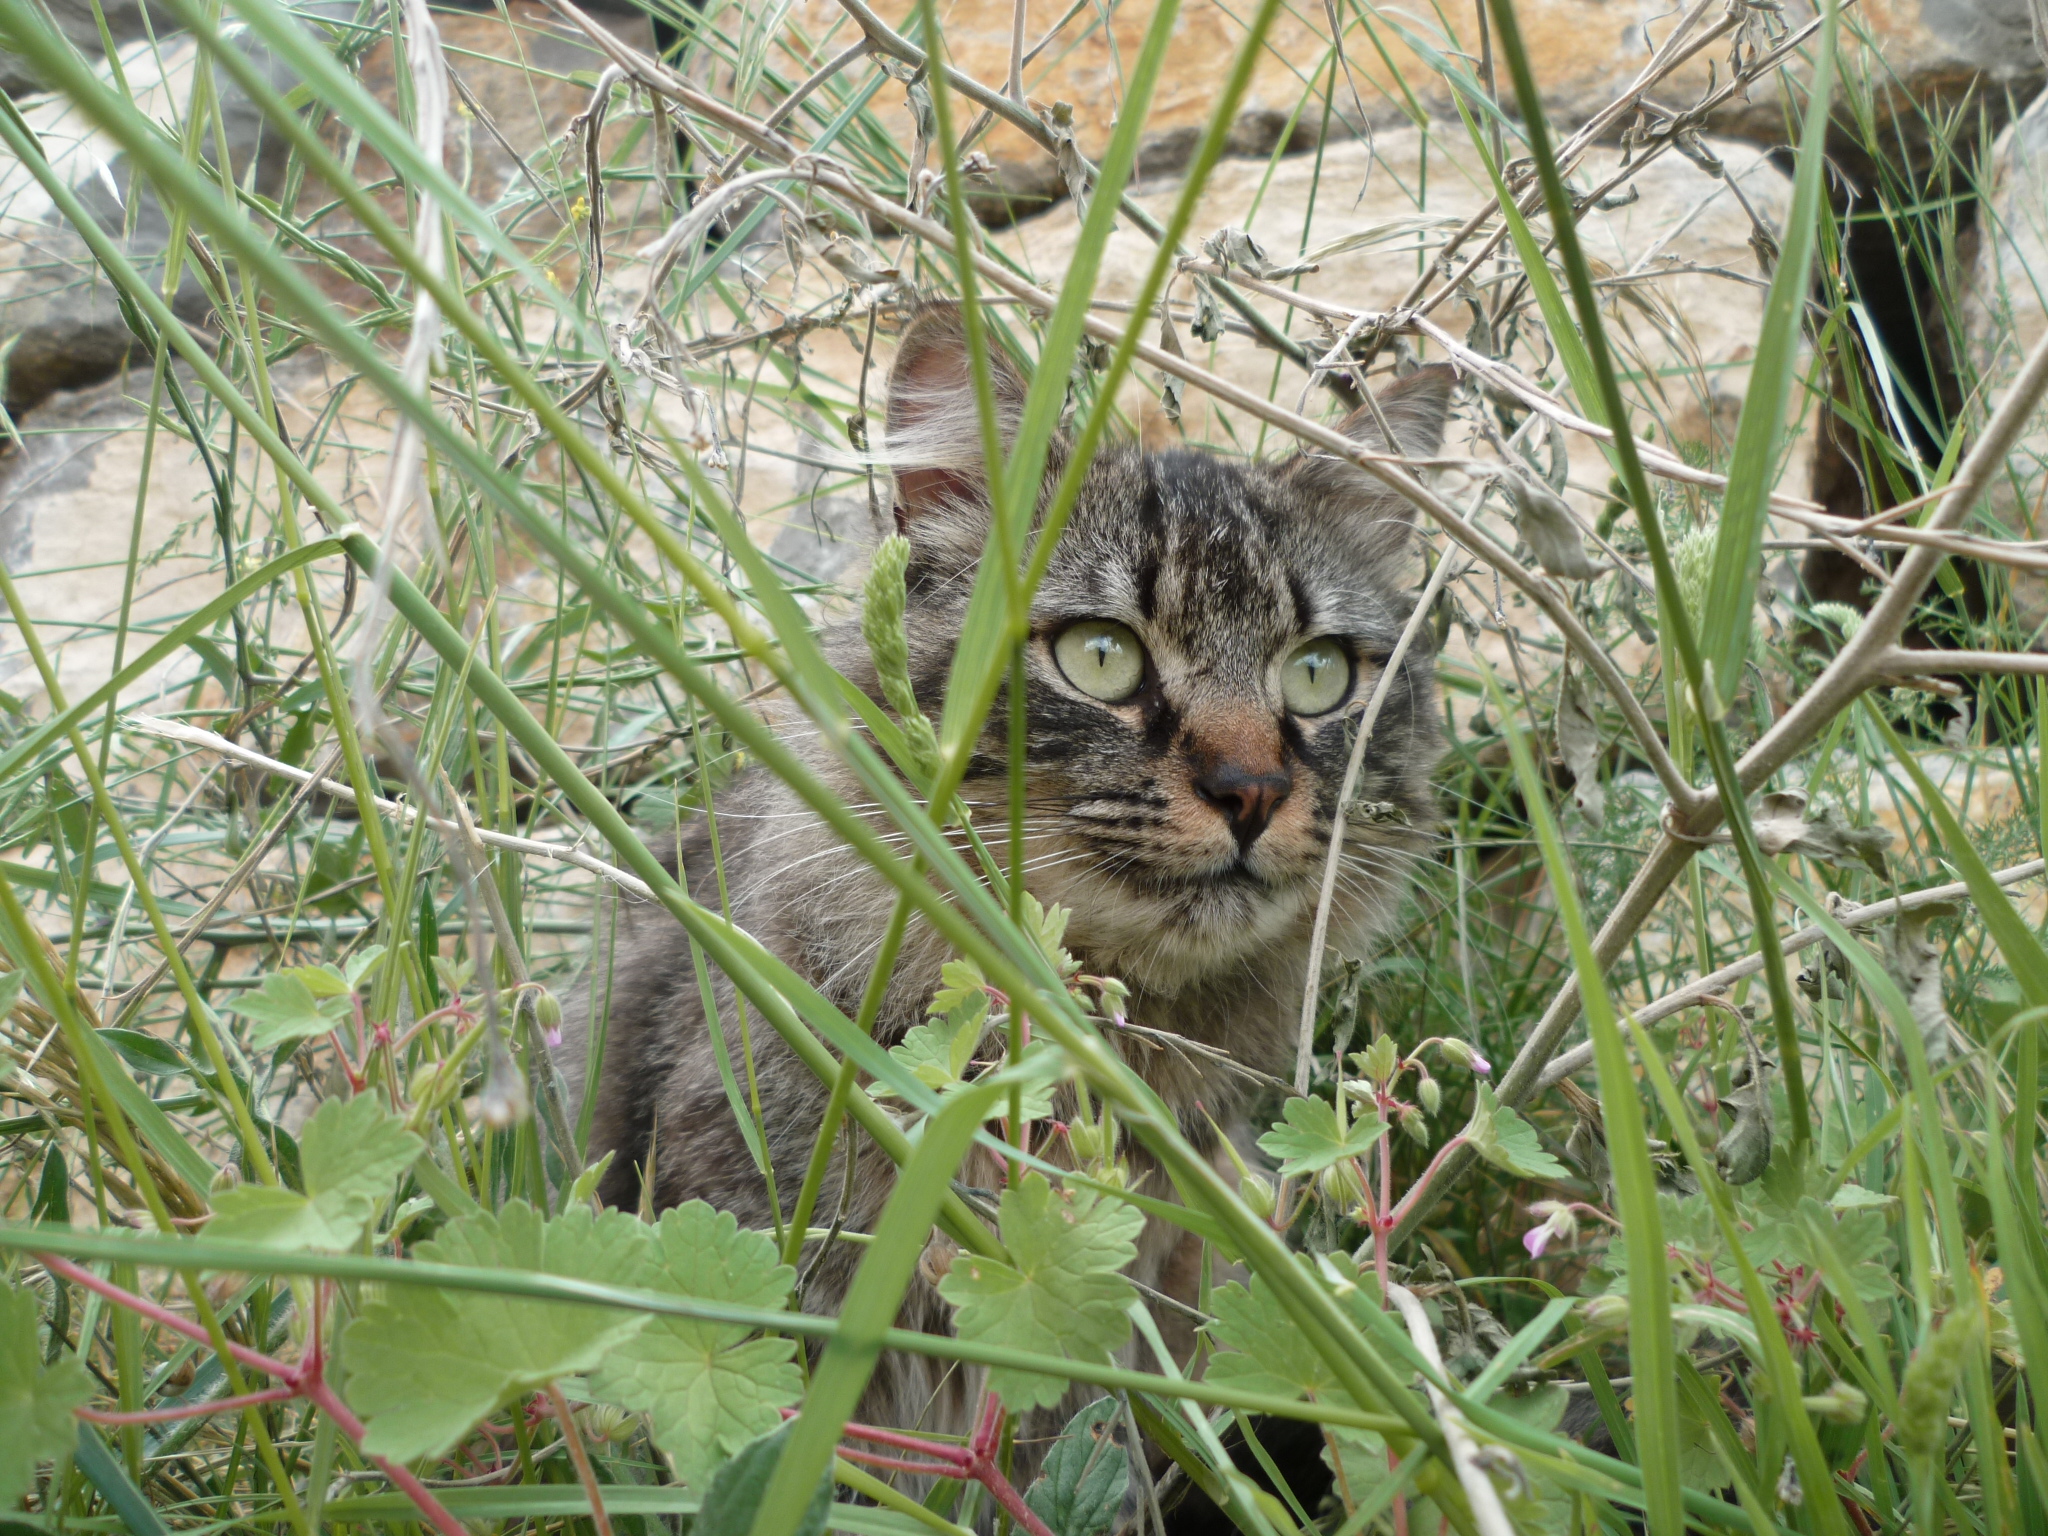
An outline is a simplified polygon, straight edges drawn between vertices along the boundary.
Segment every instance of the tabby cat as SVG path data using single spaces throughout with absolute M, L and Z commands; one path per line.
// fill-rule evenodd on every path
M 1086 971 L 1126 982 L 1130 1022 L 1185 1037 L 1268 1074 L 1289 1074 L 1308 938 L 1352 727 L 1409 613 L 1410 509 L 1353 464 L 1313 453 L 1265 464 L 1119 445 L 1097 455 L 1032 607 L 1027 662 L 1027 889 L 1071 911 L 1065 942 Z M 617 942 L 601 940 L 562 1054 L 573 1089 L 585 1070 L 590 1014 L 606 1019 L 590 1155 L 617 1152 L 601 1194 L 624 1207 L 704 1200 L 758 1229 L 772 1225 L 766 1195 L 721 1083 L 684 934 L 667 915 L 645 907 L 622 914 Z M 932 306 L 911 320 L 893 363 L 886 428 L 897 528 L 910 540 L 907 623 L 912 683 L 935 720 L 990 521 L 965 337 L 956 309 Z M 849 1014 L 854 1013 L 893 905 L 893 892 L 778 780 L 758 769 L 740 776 L 716 798 L 717 829 L 732 917 Z M 1347 820 L 1331 941 L 1353 953 L 1390 921 L 1435 817 L 1429 778 L 1441 750 L 1432 662 L 1422 646 L 1409 650 L 1370 740 L 1358 794 L 1406 814 Z M 755 1017 L 750 1046 L 780 1199 L 793 1204 L 824 1110 L 827 1088 Z M 867 1422 L 963 1434 L 976 1398 L 975 1374 L 918 1356 L 886 1355 L 857 1414 Z M 1205 1056 L 1119 1042 L 1201 1148 L 1242 1120 L 1248 1080 Z M 1407 456 L 1432 454 L 1442 435 L 1453 378 L 1440 366 L 1409 372 L 1343 425 L 1356 441 L 1379 448 L 1382 422 Z M 840 1214 L 849 1230 L 871 1229 L 892 1187 L 892 1166 L 872 1143 L 849 1127 L 823 1188 L 817 1226 Z M 890 1044 L 923 1018 L 948 950 L 914 923 L 880 1008 L 878 1037 Z M 1150 1218 L 1130 1272 L 1138 1282 L 1192 1299 L 1194 1249 L 1169 1222 Z M 963 792 L 991 832 L 1004 824 L 1007 705 L 999 700 Z M 818 1261 L 802 1302 L 813 1313 L 836 1313 L 863 1248 L 840 1243 Z M 715 908 L 721 899 L 702 821 L 683 835 L 676 855 L 694 898 Z M 900 1326 L 944 1333 L 949 1317 L 926 1262 L 905 1301 Z M 873 663 L 853 624 L 832 639 L 833 662 L 881 704 Z M 991 356 L 1000 419 L 1014 432 L 1026 380 L 997 346 Z M 813 769 L 881 823 L 850 771 L 821 744 L 807 750 Z M 1141 1147 L 1124 1148 L 1133 1179 L 1152 1194 L 1173 1193 Z M 732 1062 L 742 1059 L 733 988 L 714 978 Z M 1055 440 L 1045 482 L 1048 496 L 1068 449 Z M 986 1188 L 998 1175 L 970 1167 L 962 1177 Z M 1019 1487 L 1036 1458 L 1022 1445 Z M 817 742 L 797 719 L 792 740 Z

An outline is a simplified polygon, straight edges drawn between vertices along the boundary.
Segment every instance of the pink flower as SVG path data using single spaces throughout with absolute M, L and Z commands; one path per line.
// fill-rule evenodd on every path
M 1529 1215 L 1543 1218 L 1539 1225 L 1523 1233 L 1522 1242 L 1532 1258 L 1541 1258 L 1553 1241 L 1568 1241 L 1576 1235 L 1577 1218 L 1571 1204 L 1553 1201 L 1540 1201 L 1528 1206 Z

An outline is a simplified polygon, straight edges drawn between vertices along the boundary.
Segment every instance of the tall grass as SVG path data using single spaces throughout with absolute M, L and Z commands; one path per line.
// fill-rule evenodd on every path
M 2000 102 L 1903 103 L 1850 10 L 1792 32 L 1762 11 L 1675 20 L 1633 91 L 1655 98 L 1689 50 L 1720 61 L 1719 93 L 1778 94 L 1799 175 L 1730 292 L 1763 291 L 1738 428 L 1703 436 L 1678 418 L 1718 383 L 1691 365 L 1668 271 L 1615 272 L 1587 238 L 1610 192 L 1711 147 L 1625 100 L 1594 135 L 1547 124 L 1514 6 L 1495 0 L 1479 62 L 1432 22 L 1359 2 L 1327 10 L 1292 118 L 1317 127 L 1296 250 L 1234 240 L 1303 163 L 1224 161 L 1271 29 L 1305 20 L 1261 3 L 1178 182 L 1134 180 L 1179 7 L 1148 12 L 1093 164 L 1007 87 L 953 70 L 939 7 L 884 19 L 852 0 L 814 37 L 780 6 L 663 12 L 679 40 L 657 61 L 620 17 L 560 9 L 602 74 L 527 83 L 590 96 L 575 133 L 518 148 L 485 202 L 442 141 L 497 132 L 461 102 L 424 4 L 313 11 L 164 0 L 159 52 L 195 49 L 169 122 L 142 108 L 151 54 L 83 58 L 27 0 L 0 0 L 0 35 L 170 212 L 164 265 L 97 221 L 35 132 L 48 107 L 0 108 L 0 140 L 89 248 L 137 339 L 121 382 L 147 461 L 204 463 L 212 505 L 178 537 L 207 573 L 157 594 L 146 474 L 110 623 L 46 602 L 48 570 L 0 571 L 21 676 L 0 732 L 0 1518 L 42 1531 L 550 1523 L 893 1536 L 990 1524 L 1098 1536 L 1126 1480 L 1079 1420 L 1036 1489 L 1009 1480 L 1010 1412 L 1083 1382 L 1172 1466 L 1134 1466 L 1128 1520 L 1165 1530 L 1189 1488 L 1250 1536 L 1367 1530 L 2048 1531 L 2048 1476 L 2033 1416 L 2048 1370 L 2041 1171 L 2043 691 L 2016 523 L 2048 357 L 1970 283 Z M 1442 837 L 1395 943 L 1305 977 L 1310 1099 L 1269 1105 L 1275 1166 L 1222 1177 L 1102 1034 L 1115 990 L 1070 974 L 1057 939 L 956 796 L 1089 457 L 1113 433 L 1344 453 L 1345 370 L 1454 360 L 1468 442 L 1436 469 L 1365 460 L 1420 509 L 1447 706 Z M 783 1232 L 591 1212 L 590 1105 L 568 1095 L 545 1044 L 622 888 L 676 916 L 702 975 L 718 968 L 901 1169 L 861 1270 L 838 1318 L 790 1308 L 837 1112 Z M 850 604 L 876 489 L 848 451 L 871 444 L 886 346 L 913 295 L 959 298 L 971 332 L 1035 361 L 1020 431 L 1003 445 L 979 369 L 995 519 L 944 705 L 928 739 L 846 695 L 816 629 Z M 1019 1020 L 998 1069 L 937 1087 L 650 852 L 742 768 L 782 776 L 959 958 L 950 1002 Z M 883 1347 L 988 1367 L 994 1391 L 972 1437 L 895 1442 L 847 1421 Z M 1957 376 L 1915 394 L 1843 254 L 1861 219 L 1916 262 Z M 984 115 L 1039 143 L 1085 198 L 1014 234 L 978 230 L 969 136 Z M 958 1337 L 891 1328 L 934 1225 L 986 1270 L 1078 1298 L 1071 1327 L 961 1288 Z M 1160 1345 L 1161 1305 L 1115 1277 L 1136 1212 L 1163 1213 L 1209 1245 L 1196 1359 Z M 1867 528 L 1814 510 L 1794 476 L 1823 420 L 1878 510 L 1924 497 L 1913 514 Z M 213 150 L 223 97 L 252 101 L 288 155 L 275 197 Z M 845 806 L 762 716 L 770 693 L 809 717 L 890 825 Z M 1313 270 L 1347 254 L 1331 227 L 1416 279 L 1392 313 L 1367 313 Z M 1018 1146 L 1023 1104 L 1058 1079 L 1082 1085 L 1074 1170 Z M 1418 166 L 1400 219 L 1344 230 L 1356 172 L 1391 180 L 1407 134 Z M 1875 571 L 1856 605 L 1781 578 L 1816 548 Z M 1101 1240 L 1077 1257 L 1028 1219 L 1048 1175 Z M 1012 1169 L 1000 1211 L 953 1178 L 978 1140 Z M 1176 1203 L 1120 1178 L 1118 1127 L 1169 1170 Z M 1831 201 L 1829 147 L 1877 168 L 1864 205 Z M 1375 86 L 1364 59 L 1420 60 L 1434 87 Z M 1315 1451 L 1276 1459 L 1262 1439 L 1287 1419 L 1315 1426 Z M 1360 115 L 1406 117 L 1378 146 L 1340 140 Z M 1078 445 L 1035 524 L 1050 440 Z M 748 1123 L 751 1061 L 726 1063 L 732 1110 Z M 1907 632 L 1959 653 L 1938 664 L 1899 651 Z M 106 668 L 66 661 L 112 635 Z

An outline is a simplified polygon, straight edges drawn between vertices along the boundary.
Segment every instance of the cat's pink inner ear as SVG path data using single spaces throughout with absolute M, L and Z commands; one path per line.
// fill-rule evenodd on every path
M 957 306 L 927 307 L 904 332 L 890 377 L 887 416 L 888 450 L 897 483 L 896 523 L 907 534 L 911 523 L 931 513 L 983 501 L 985 472 L 983 445 L 964 328 Z M 1000 347 L 991 345 L 989 355 L 997 406 L 1007 437 L 1013 433 L 1027 387 Z

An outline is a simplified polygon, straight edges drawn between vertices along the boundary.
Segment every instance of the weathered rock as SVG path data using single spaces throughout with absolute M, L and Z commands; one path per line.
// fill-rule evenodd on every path
M 1445 60 L 1480 61 L 1485 50 L 1473 6 L 1381 11 L 1349 28 L 1342 57 L 1334 57 L 1323 7 L 1287 7 L 1275 20 L 1234 126 L 1234 152 L 1264 156 L 1284 140 L 1289 148 L 1414 123 L 1416 116 L 1457 123 Z M 1874 82 L 1880 114 L 1916 103 L 1952 102 L 1981 81 L 2011 84 L 2040 76 L 2023 0 L 1863 0 L 1848 11 L 1844 45 Z M 1568 129 L 1586 121 L 1630 88 L 1657 43 L 1669 37 L 1681 10 L 1658 0 L 1528 0 L 1517 7 L 1523 38 L 1552 122 Z M 1085 9 L 1023 74 L 1030 100 L 1073 105 L 1077 142 L 1085 154 L 1100 154 L 1115 121 L 1124 77 L 1137 54 L 1154 8 L 1135 3 L 1117 7 L 1105 20 Z M 1186 0 L 1146 124 L 1149 173 L 1168 176 L 1181 170 L 1222 89 L 1241 39 L 1246 8 L 1211 0 Z M 1011 0 L 957 0 L 940 15 L 955 65 L 993 87 L 1007 79 L 1014 11 Z M 996 180 L 1022 215 L 1062 195 L 1048 156 L 1008 124 L 992 132 L 985 147 L 997 164 Z M 1718 107 L 1704 125 L 1712 134 L 1780 144 L 1786 121 L 1777 85 L 1765 84 Z M 1702 49 L 1656 87 L 1652 98 L 1667 111 L 1687 108 L 1730 79 L 1731 37 Z M 1025 33 L 1034 45 L 1068 9 L 1060 0 L 1030 0 Z M 835 0 L 801 0 L 794 10 L 813 37 L 839 19 Z M 911 123 L 900 86 L 883 92 L 903 143 L 911 142 Z M 1781 22 L 1796 27 L 1814 14 L 1810 0 L 1787 0 Z M 1512 116 L 1514 94 L 1503 67 L 1498 88 Z M 1749 41 L 1762 40 L 1760 9 Z M 912 8 L 899 4 L 889 14 L 901 21 Z
M 1651 161 L 1633 180 L 1636 201 L 1588 216 L 1581 226 L 1588 253 L 1612 277 L 1627 276 L 1609 310 L 1611 335 L 1643 401 L 1666 435 L 1725 451 L 1742 395 L 1744 370 L 1761 322 L 1763 292 L 1747 214 L 1729 188 L 1680 156 Z M 1328 145 L 1318 160 L 1288 159 L 1271 168 L 1254 161 L 1224 161 L 1208 184 L 1189 233 L 1192 246 L 1222 227 L 1247 227 L 1276 263 L 1347 237 L 1369 236 L 1372 243 L 1328 257 L 1298 281 L 1301 293 L 1353 308 L 1379 310 L 1400 304 L 1443 235 L 1480 206 L 1483 178 L 1474 156 L 1443 134 L 1430 134 L 1425 183 L 1423 134 L 1405 127 L 1379 132 L 1372 141 Z M 1069 261 L 1079 224 L 1070 207 L 1060 207 L 997 238 L 1030 271 L 1054 286 Z M 1789 184 L 1753 146 L 1717 141 L 1711 145 L 1758 214 L 1775 226 L 1789 204 Z M 1262 395 L 1273 387 L 1274 355 L 1240 334 L 1207 348 L 1182 325 L 1179 338 L 1192 357 L 1212 353 L 1215 370 Z M 1096 290 L 1099 301 L 1132 298 L 1155 247 L 1128 223 L 1113 237 Z M 1205 404 L 1190 390 L 1184 426 L 1190 436 L 1213 436 Z M 1435 318 L 1460 338 L 1472 321 L 1463 300 L 1452 300 Z M 1140 195 L 1140 204 L 1163 218 L 1177 193 L 1163 187 Z M 1289 366 L 1281 375 L 1280 398 L 1291 405 L 1305 376 Z M 1155 406 L 1143 407 L 1149 433 L 1166 430 Z M 1289 329 L 1298 338 L 1314 335 L 1297 314 Z M 1281 306 L 1261 299 L 1259 307 L 1281 322 Z M 1178 301 L 1192 297 L 1186 278 L 1173 291 Z M 1535 371 L 1545 360 L 1517 359 Z
M 1994 408 L 2009 388 L 2026 354 L 2048 333 L 2048 94 L 2042 95 L 1998 137 L 1982 177 L 1987 187 L 1976 264 L 1962 302 L 1971 364 L 1987 388 L 1984 409 Z M 2048 493 L 2048 426 L 2038 417 L 1985 497 L 1985 512 L 2016 537 L 2032 540 L 2048 537 L 2042 510 L 2044 493 Z M 2015 572 L 2011 581 L 2026 639 L 2048 622 L 2048 580 L 2034 573 Z
M 96 8 L 91 0 L 46 0 L 43 8 L 68 40 L 89 58 L 101 55 L 104 46 L 99 22 L 103 16 L 107 33 L 119 48 L 146 39 L 152 35 L 165 36 L 176 31 L 175 24 L 160 8 L 143 5 L 139 0 L 106 0 Z M 11 96 L 31 95 L 46 89 L 32 65 L 20 56 L 0 49 L 0 90 Z
M 134 342 L 112 288 L 79 233 L 61 217 L 50 194 L 26 165 L 9 157 L 0 168 L 0 340 L 14 343 L 7 360 L 5 402 L 11 413 L 32 409 L 51 393 L 97 382 L 118 368 Z M 118 144 L 61 97 L 38 97 L 22 103 L 21 114 L 45 148 L 51 167 L 100 227 L 112 235 L 151 287 L 161 288 L 171 222 L 152 188 L 136 184 Z M 176 120 L 190 94 L 196 47 L 174 33 L 165 42 L 135 41 L 120 49 L 119 70 L 141 113 L 157 121 Z M 282 138 L 265 131 L 260 112 L 243 93 L 223 86 L 220 107 L 229 166 L 260 193 L 275 194 L 285 165 Z M 204 323 L 211 304 L 192 263 L 186 260 L 172 305 L 188 322 Z M 102 63 L 101 78 L 112 82 L 114 67 Z

